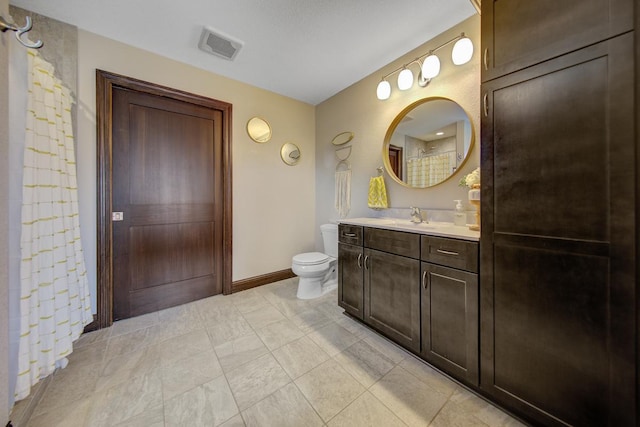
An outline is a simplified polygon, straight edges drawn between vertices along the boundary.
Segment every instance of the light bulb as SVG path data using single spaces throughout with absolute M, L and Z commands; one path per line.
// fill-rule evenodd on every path
M 473 44 L 471 40 L 467 37 L 463 37 L 455 43 L 452 52 L 452 62 L 456 65 L 461 65 L 469 62 L 473 54 Z
M 413 84 L 413 80 L 414 80 L 411 70 L 405 68 L 399 73 L 397 82 L 398 88 L 398 89 L 402 90 L 406 90 L 410 88 Z
M 377 98 L 380 100 L 385 100 L 389 98 L 390 96 L 391 91 L 391 87 L 389 82 L 385 80 L 383 80 L 378 84 L 377 89 Z
M 439 74 L 440 70 L 440 59 L 435 55 L 431 54 L 426 57 L 422 65 L 422 76 L 426 79 L 430 79 L 435 77 Z

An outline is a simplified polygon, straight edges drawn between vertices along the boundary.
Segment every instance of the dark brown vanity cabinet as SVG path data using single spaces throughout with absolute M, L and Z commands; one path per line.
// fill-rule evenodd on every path
M 427 236 L 422 236 L 422 274 L 421 287 L 422 341 L 421 354 L 427 361 L 458 379 L 472 385 L 479 385 L 478 344 L 479 325 L 478 318 L 478 244 L 473 242 Z
M 415 352 L 420 351 L 420 244 L 419 235 L 415 234 L 342 224 L 339 227 L 339 274 L 338 303 L 349 314 L 362 320 L 402 346 Z
M 341 224 L 339 228 L 338 269 L 338 303 L 340 307 L 344 308 L 347 313 L 361 320 L 364 318 L 364 259 L 363 238 L 363 227 L 358 226 Z
M 482 198 L 480 319 L 481 365 L 480 388 L 482 392 L 535 425 L 637 426 L 637 239 L 637 137 L 634 125 L 638 117 L 634 98 L 637 82 L 634 58 L 638 51 L 633 30 L 634 9 L 631 0 L 526 1 L 496 0 L 482 3 L 482 45 L 491 51 L 489 72 L 483 70 L 481 132 Z
M 420 236 L 416 234 L 371 228 L 365 228 L 365 240 L 364 321 L 401 345 L 415 352 L 420 351 L 420 290 L 419 286 L 420 272 Z
M 633 29 L 634 9 L 634 0 L 581 0 L 577 1 L 559 0 L 482 0 L 482 82 L 486 81 L 582 48 Z

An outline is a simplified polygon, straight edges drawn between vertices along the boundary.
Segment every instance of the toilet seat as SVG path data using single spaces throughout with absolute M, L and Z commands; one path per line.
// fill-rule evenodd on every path
M 293 263 L 300 265 L 310 266 L 315 265 L 322 264 L 328 261 L 330 258 L 329 256 L 323 253 L 317 252 L 311 252 L 307 253 L 304 253 L 293 256 Z

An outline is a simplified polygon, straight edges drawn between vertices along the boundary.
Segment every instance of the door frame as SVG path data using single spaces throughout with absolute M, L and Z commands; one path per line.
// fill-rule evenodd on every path
M 96 329 L 109 327 L 113 322 L 113 260 L 112 205 L 112 100 L 114 87 L 163 97 L 221 111 L 222 115 L 222 136 L 223 216 L 222 220 L 223 234 L 222 286 L 224 295 L 232 293 L 232 157 L 231 146 L 232 104 L 171 88 L 97 69 L 96 74 L 97 163 L 97 304 Z

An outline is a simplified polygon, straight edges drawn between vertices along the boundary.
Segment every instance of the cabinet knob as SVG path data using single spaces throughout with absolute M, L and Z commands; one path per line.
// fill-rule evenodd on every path
M 343 236 L 348 237 L 356 237 L 356 234 L 354 233 L 343 233 Z
M 485 70 L 489 71 L 488 70 L 488 57 L 489 49 L 487 48 L 484 49 L 483 59 L 483 63 Z
M 367 271 L 369 269 L 368 265 L 368 261 L 369 257 L 368 254 L 366 257 L 365 255 L 364 262 L 364 267 Z
M 428 277 L 429 277 L 426 270 L 423 272 L 422 279 L 423 288 L 426 290 L 428 286 Z
M 362 253 L 359 253 L 358 256 L 357 262 L 358 268 L 362 269 L 362 262 L 361 264 L 362 258 Z

